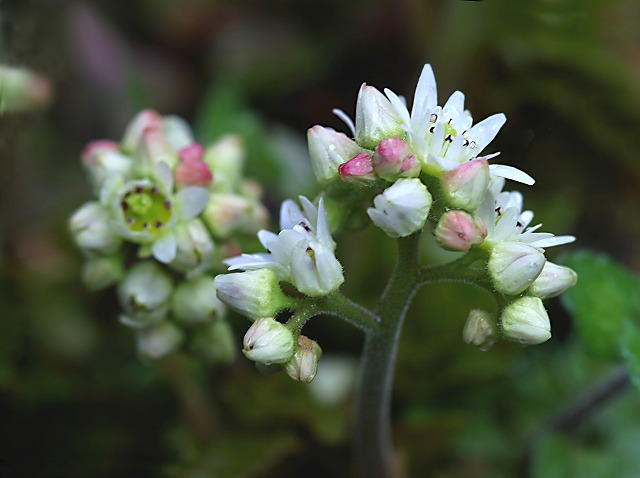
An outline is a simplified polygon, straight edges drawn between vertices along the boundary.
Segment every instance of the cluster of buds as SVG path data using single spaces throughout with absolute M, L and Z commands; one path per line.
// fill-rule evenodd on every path
M 94 290 L 116 285 L 122 309 L 121 322 L 136 329 L 140 354 L 150 358 L 160 358 L 181 347 L 191 348 L 214 360 L 230 359 L 231 330 L 224 320 L 225 307 L 215 294 L 214 278 L 207 274 L 221 269 L 226 250 L 238 250 L 232 241 L 237 236 L 253 234 L 268 222 L 268 214 L 261 202 L 259 189 L 242 177 L 244 152 L 241 142 L 234 136 L 224 137 L 206 148 L 195 141 L 188 125 L 180 117 L 161 116 L 154 111 L 146 110 L 139 113 L 128 125 L 121 142 L 102 140 L 92 142 L 83 151 L 82 162 L 88 173 L 96 198 L 80 207 L 70 218 L 70 231 L 86 258 L 83 274 L 85 285 Z
M 502 192 L 506 178 L 531 186 L 535 182 L 528 174 L 511 166 L 488 163 L 497 153 L 481 155 L 506 121 L 504 113 L 495 114 L 474 125 L 470 112 L 464 109 L 464 93 L 455 91 L 442 107 L 438 105 L 436 83 L 431 67 L 426 64 L 419 79 L 410 112 L 404 99 L 387 88 L 383 93 L 369 85 L 363 84 L 357 98 L 355 122 L 341 110 L 333 110 L 347 125 L 351 132 L 351 137 L 330 128 L 315 126 L 308 130 L 309 152 L 317 179 L 339 203 L 341 194 L 360 195 L 360 203 L 370 201 L 366 212 L 373 223 L 392 238 L 405 237 L 420 231 L 428 224 L 438 245 L 448 251 L 467 252 L 486 261 L 485 273 L 504 307 L 497 319 L 484 312 L 472 311 L 464 333 L 464 340 L 487 350 L 498 337 L 525 344 L 539 344 L 551 337 L 549 320 L 541 300 L 555 296 L 575 284 L 577 277 L 571 269 L 547 262 L 543 248 L 572 242 L 575 238 L 536 232 L 541 225 L 529 227 L 534 214 L 522 210 L 522 196 L 518 192 Z M 343 187 L 331 187 L 342 182 Z

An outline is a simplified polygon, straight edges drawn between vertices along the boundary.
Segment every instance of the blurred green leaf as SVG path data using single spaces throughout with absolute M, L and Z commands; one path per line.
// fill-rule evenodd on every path
M 640 392 L 640 330 L 636 327 L 630 327 L 624 337 L 622 345 L 622 354 L 627 362 L 632 383 Z
M 564 303 L 573 316 L 576 329 L 591 351 L 606 358 L 615 358 L 620 356 L 621 339 L 632 320 L 640 318 L 640 282 L 637 278 L 608 256 L 589 251 L 580 251 L 565 257 L 563 262 L 578 273 L 578 284 L 566 292 L 563 297 Z

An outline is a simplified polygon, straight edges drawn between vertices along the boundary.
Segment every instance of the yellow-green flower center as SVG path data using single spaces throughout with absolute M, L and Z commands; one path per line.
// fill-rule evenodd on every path
M 138 185 L 124 194 L 120 204 L 129 230 L 136 232 L 148 232 L 154 234 L 161 230 L 170 221 L 172 214 L 172 205 L 170 200 L 154 186 Z

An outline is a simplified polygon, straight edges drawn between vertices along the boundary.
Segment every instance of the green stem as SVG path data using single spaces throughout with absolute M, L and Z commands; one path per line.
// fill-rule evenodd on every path
M 395 462 L 391 437 L 390 404 L 397 352 L 403 321 L 412 298 L 418 286 L 418 257 L 419 233 L 398 240 L 398 255 L 394 269 L 377 309 L 380 320 L 379 328 L 367 330 L 362 358 L 360 384 L 356 406 L 356 454 L 361 475 L 366 478 L 389 478 L 399 476 L 399 468 Z

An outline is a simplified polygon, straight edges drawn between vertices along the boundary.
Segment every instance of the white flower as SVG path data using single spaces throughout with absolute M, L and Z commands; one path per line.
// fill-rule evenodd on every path
M 374 208 L 368 208 L 367 212 L 372 221 L 388 235 L 394 238 L 407 236 L 419 230 L 424 226 L 432 204 L 432 197 L 424 184 L 417 178 L 401 178 L 374 198 Z
M 111 254 L 117 251 L 122 242 L 117 233 L 112 227 L 109 218 L 109 212 L 102 204 L 93 201 L 86 203 L 77 210 L 70 219 L 69 223 L 71 232 L 78 246 L 82 249 L 90 253 L 105 254 Z
M 435 78 L 431 66 L 427 64 L 423 69 L 416 88 L 411 113 L 407 109 L 406 101 L 388 89 L 383 90 L 401 119 L 401 126 L 415 153 L 422 163 L 424 171 L 433 176 L 440 176 L 443 172 L 451 170 L 471 159 L 490 159 L 500 153 L 492 154 L 481 158 L 478 156 L 495 137 L 507 118 L 501 113 L 495 114 L 472 126 L 473 121 L 470 112 L 464 109 L 464 94 L 458 90 L 453 93 L 443 107 L 437 106 L 437 90 Z M 491 174 L 532 185 L 534 180 L 525 173 L 511 166 L 499 165 L 490 166 Z
M 280 213 L 280 222 L 281 232 L 277 234 L 264 230 L 258 231 L 258 238 L 268 253 L 246 254 L 225 260 L 230 270 L 255 270 L 265 268 L 273 270 L 280 280 L 290 282 L 301 292 L 310 296 L 326 295 L 336 290 L 344 280 L 341 266 L 334 254 L 335 244 L 330 234 L 322 197 L 317 208 L 306 198 L 300 195 L 302 209 L 292 200 L 283 201 Z
M 529 227 L 534 215 L 532 211 L 522 211 L 523 203 L 522 195 L 518 192 L 500 192 L 504 183 L 504 179 L 500 178 L 492 182 L 483 202 L 477 213 L 487 227 L 488 234 L 483 244 L 487 247 L 492 247 L 497 243 L 509 241 L 518 242 L 523 242 L 537 248 L 545 248 L 570 243 L 575 240 L 575 236 L 555 236 L 551 233 L 535 232 L 540 228 L 541 224 Z
M 159 262 L 168 263 L 174 260 L 177 254 L 177 245 L 176 226 L 197 216 L 204 208 L 209 197 L 207 191 L 200 187 L 186 187 L 173 194 L 173 174 L 166 163 L 159 162 L 156 167 L 156 182 L 146 179 L 130 181 L 120 186 L 110 199 L 112 214 L 116 228 L 122 237 L 133 242 L 150 245 L 152 254 Z

